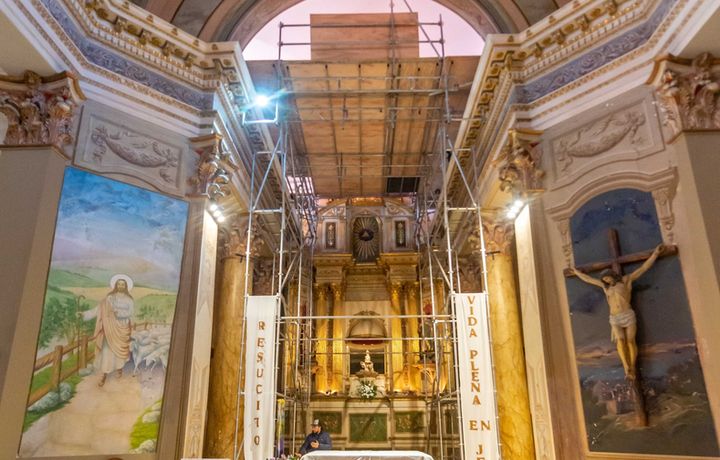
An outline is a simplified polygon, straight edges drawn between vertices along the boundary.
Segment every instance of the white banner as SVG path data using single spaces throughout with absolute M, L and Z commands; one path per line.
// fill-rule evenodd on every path
M 488 320 L 485 295 L 481 293 L 469 294 L 454 294 L 457 322 L 457 333 L 460 403 L 465 460 L 499 460 L 498 434 L 490 345 L 488 334 Z
M 275 406 L 275 362 L 276 320 L 279 308 L 277 296 L 249 296 L 246 308 L 246 348 L 244 424 L 244 456 L 246 460 L 264 460 L 273 457 Z

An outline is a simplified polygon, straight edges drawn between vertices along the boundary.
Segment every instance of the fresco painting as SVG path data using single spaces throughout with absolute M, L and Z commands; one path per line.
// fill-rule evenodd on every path
M 636 315 L 637 331 L 637 382 L 646 416 L 646 424 L 639 423 L 633 398 L 633 372 L 629 378 L 611 336 L 608 302 L 602 289 L 582 282 L 577 277 L 567 277 L 566 282 L 588 447 L 591 452 L 608 452 L 658 455 L 719 456 L 719 452 L 702 369 L 697 350 L 694 330 L 678 255 L 671 254 L 657 259 L 650 269 L 632 283 L 631 305 Z M 619 189 L 597 196 L 586 203 L 570 218 L 575 262 L 578 266 L 608 260 L 611 255 L 608 236 L 611 232 L 617 236 L 622 254 L 628 254 L 652 251 L 662 240 L 652 194 L 632 189 Z M 643 262 L 623 264 L 622 270 L 626 275 L 634 272 Z M 588 275 L 599 278 L 599 271 Z
M 142 453 L 156 450 L 171 333 L 179 284 L 188 207 L 186 202 L 76 169 L 67 167 L 61 196 L 32 379 L 19 454 L 20 458 L 38 458 L 55 456 Z

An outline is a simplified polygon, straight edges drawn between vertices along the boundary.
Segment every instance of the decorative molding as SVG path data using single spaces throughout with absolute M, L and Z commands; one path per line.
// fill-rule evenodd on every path
M 516 94 L 515 103 L 529 104 L 594 71 L 612 61 L 621 57 L 646 43 L 678 0 L 661 0 L 656 8 L 645 22 L 633 28 L 560 67 L 526 84 L 517 86 L 514 90 Z M 608 28 L 610 32 L 613 28 Z
M 5 115 L 8 125 L 3 145 L 53 145 L 63 151 L 64 147 L 75 143 L 72 130 L 76 109 L 85 98 L 78 85 L 77 77 L 70 73 L 64 72 L 47 77 L 42 77 L 29 70 L 21 77 L 0 76 L 0 112 Z
M 231 161 L 230 154 L 223 148 L 223 137 L 215 133 L 210 135 L 198 137 L 190 139 L 194 149 L 198 155 L 196 173 L 188 180 L 193 189 L 193 194 L 206 196 L 215 201 L 222 197 L 228 195 L 230 188 L 230 181 L 231 171 L 238 169 Z
M 673 183 L 653 190 L 651 191 L 655 204 L 661 231 L 664 243 L 670 245 L 676 244 L 674 232 L 675 218 L 672 203 L 676 193 L 677 184 Z
M 47 10 L 87 61 L 97 66 L 130 80 L 134 81 L 199 110 L 208 110 L 212 108 L 213 98 L 212 92 L 197 90 L 177 82 L 128 59 L 118 52 L 97 43 L 95 39 L 90 37 L 97 34 L 85 30 L 81 30 L 65 9 L 62 2 L 55 0 L 40 0 Z M 111 43 L 119 49 L 129 48 L 116 46 L 120 43 Z M 88 11 L 82 11 L 82 15 L 87 18 Z M 137 48 L 138 44 L 132 47 Z
M 83 111 L 74 158 L 74 164 L 102 173 L 120 174 L 138 179 L 161 191 L 181 196 L 185 196 L 185 163 L 188 157 L 188 147 L 185 138 L 178 136 L 171 132 L 140 122 L 124 113 L 106 107 L 93 101 L 88 101 Z
M 558 164 L 561 172 L 566 172 L 576 158 L 584 158 L 596 156 L 612 150 L 627 138 L 631 147 L 637 149 L 647 140 L 638 133 L 639 128 L 646 124 L 646 118 L 641 109 L 631 109 L 626 111 L 612 114 L 601 119 L 588 124 L 573 132 L 557 139 L 552 142 L 553 157 Z
M 704 53 L 691 60 L 682 59 L 672 56 L 667 57 L 657 62 L 653 74 L 652 82 L 656 89 L 662 122 L 668 142 L 673 140 L 684 130 L 720 130 L 720 59 L 714 58 L 710 53 Z
M 540 33 L 533 32 L 544 24 L 537 24 L 522 34 L 505 36 L 492 41 L 483 54 L 488 57 L 481 62 L 481 74 L 476 78 L 472 112 L 468 114 L 472 120 L 461 126 L 460 145 L 464 148 L 471 148 L 481 140 L 497 132 L 497 124 L 512 104 L 535 104 L 541 99 L 598 70 L 610 63 L 645 45 L 667 17 L 672 9 L 681 0 L 660 0 L 656 2 L 636 2 L 611 14 L 607 8 L 608 2 L 587 2 L 585 13 L 577 10 L 577 17 L 568 16 L 566 21 L 547 21 L 546 29 Z M 597 44 L 617 33 L 619 28 L 635 25 L 624 33 L 599 46 Z M 565 36 L 564 42 L 558 43 L 550 37 L 560 29 Z M 546 49 L 552 46 L 558 49 L 550 55 Z M 574 11 L 576 6 L 566 5 L 569 11 Z M 563 60 L 568 61 L 558 67 L 558 63 Z M 571 31 L 577 37 L 568 37 Z M 503 111 L 498 112 L 498 107 L 504 107 Z M 574 26 L 569 31 L 571 22 Z
M 565 219 L 570 219 L 579 208 L 585 203 L 595 196 L 619 188 L 633 188 L 647 192 L 666 187 L 675 188 L 678 180 L 677 168 L 672 167 L 653 174 L 648 174 L 637 171 L 630 171 L 599 178 L 589 182 L 571 195 L 564 195 L 565 201 L 554 206 L 546 208 L 546 212 L 554 221 L 559 222 Z
M 569 218 L 565 218 L 556 222 L 559 232 L 561 236 L 562 244 L 563 256 L 568 267 L 575 267 L 574 258 L 574 253 L 572 245 L 572 238 L 570 230 L 570 225 Z
M 543 191 L 542 184 L 545 173 L 541 168 L 541 160 L 542 152 L 539 145 L 539 132 L 511 129 L 508 133 L 507 140 L 499 158 L 494 163 L 499 165 L 498 177 L 501 183 L 499 188 L 503 191 L 510 192 L 514 197 L 531 198 Z

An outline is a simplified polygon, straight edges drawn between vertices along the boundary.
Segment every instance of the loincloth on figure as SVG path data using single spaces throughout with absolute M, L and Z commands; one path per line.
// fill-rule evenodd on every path
M 624 337 L 624 329 L 634 325 L 637 323 L 636 315 L 633 309 L 629 309 L 625 311 L 617 314 L 611 314 L 609 318 L 609 322 L 611 326 L 611 341 L 616 342 L 620 337 Z M 623 335 L 619 334 L 623 331 Z

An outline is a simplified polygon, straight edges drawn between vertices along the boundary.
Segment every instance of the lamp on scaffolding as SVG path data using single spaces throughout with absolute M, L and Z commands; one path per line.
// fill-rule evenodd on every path
M 277 124 L 279 121 L 279 109 L 280 105 L 279 100 L 281 93 L 277 93 L 273 95 L 268 95 L 263 93 L 259 93 L 255 95 L 252 103 L 247 105 L 241 110 L 242 114 L 242 125 L 263 124 Z M 272 112 L 267 112 L 271 105 L 274 105 Z M 251 118 L 254 114 L 257 118 Z

